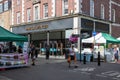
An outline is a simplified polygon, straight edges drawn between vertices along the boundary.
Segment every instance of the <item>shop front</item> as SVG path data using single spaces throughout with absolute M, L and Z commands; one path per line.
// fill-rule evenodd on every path
M 48 43 L 49 43 L 50 47 L 50 54 L 57 54 L 55 53 L 62 55 L 60 54 L 64 54 L 64 53 L 63 49 L 66 48 L 70 47 L 69 44 L 69 37 L 66 37 L 67 34 L 71 34 L 75 32 L 74 29 L 78 32 L 76 33 L 79 34 L 81 33 L 81 37 L 83 38 L 87 38 L 92 36 L 92 32 L 95 30 L 96 33 L 103 32 L 110 33 L 110 24 L 111 23 L 100 20 L 98 20 L 90 18 L 85 18 L 82 16 L 76 16 L 74 17 L 57 18 L 56 19 L 40 20 L 42 21 L 33 22 L 25 24 L 21 24 L 17 26 L 12 26 L 12 31 L 17 34 L 28 35 L 29 37 L 29 42 L 35 43 L 34 44 L 34 45 L 39 47 L 40 48 L 40 52 L 41 54 L 45 54 L 45 48 Z M 75 44 L 78 44 L 78 51 L 79 49 L 80 44 L 78 39 L 78 42 Z M 66 33 L 68 30 L 72 30 L 71 32 L 66 34 Z M 79 31 L 80 29 L 80 33 Z
M 94 30 L 96 33 L 102 32 L 109 33 L 110 33 L 110 25 L 109 24 L 111 23 L 99 20 L 95 20 L 83 18 L 81 18 L 81 29 L 82 27 L 81 33 L 84 35 L 84 33 L 87 33 L 89 36 L 88 37 L 94 36 L 92 34 Z M 84 36 L 82 37 L 84 38 Z M 85 38 L 87 38 L 86 36 Z
M 72 29 L 73 27 L 73 18 L 63 18 L 65 19 L 49 20 L 41 22 L 36 22 L 28 24 L 21 25 L 17 26 L 13 26 L 12 29 L 13 32 L 17 34 L 28 35 L 29 37 L 30 42 L 34 44 L 36 46 L 40 48 L 40 52 L 41 54 L 45 54 L 45 48 L 48 42 L 50 46 L 50 54 L 53 55 L 51 54 L 56 54 L 56 52 L 58 56 L 59 55 L 64 54 L 62 50 L 63 50 L 64 47 L 65 49 L 65 42 L 66 40 L 65 35 L 65 31 L 69 29 Z M 57 52 L 58 50 L 58 54 Z

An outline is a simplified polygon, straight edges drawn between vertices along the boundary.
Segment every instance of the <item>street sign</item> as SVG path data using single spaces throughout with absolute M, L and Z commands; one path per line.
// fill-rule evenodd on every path
M 96 34 L 95 30 L 94 32 L 93 30 L 92 35 L 95 36 Z

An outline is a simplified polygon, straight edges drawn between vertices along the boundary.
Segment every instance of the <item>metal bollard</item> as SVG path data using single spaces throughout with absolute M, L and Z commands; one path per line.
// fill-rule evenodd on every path
M 86 64 L 86 54 L 84 52 L 83 63 L 84 64 Z
M 100 66 L 100 52 L 98 52 L 98 66 Z

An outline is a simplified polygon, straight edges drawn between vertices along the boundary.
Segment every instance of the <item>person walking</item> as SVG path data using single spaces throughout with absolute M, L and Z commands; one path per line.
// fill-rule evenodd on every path
M 77 68 L 78 67 L 76 63 L 76 57 L 74 45 L 71 45 L 71 49 L 70 47 L 68 57 L 69 69 L 71 66 L 71 61 L 74 61 L 74 65 L 76 66 L 73 67 Z
M 37 47 L 39 46 L 35 47 L 35 57 L 38 58 L 39 51 L 39 47 Z
M 48 45 L 46 45 L 46 57 L 47 61 L 49 58 L 50 50 L 50 46 Z
M 35 64 L 35 47 L 32 43 L 31 52 L 32 65 L 34 66 Z
M 117 62 L 119 58 L 119 54 L 116 46 L 114 49 L 114 54 L 115 62 Z

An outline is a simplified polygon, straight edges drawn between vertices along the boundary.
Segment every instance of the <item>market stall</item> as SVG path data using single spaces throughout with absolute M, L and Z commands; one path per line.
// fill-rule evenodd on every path
M 0 69 L 5 68 L 19 67 L 23 66 L 27 66 L 28 64 L 28 58 L 27 53 L 20 53 L 14 52 L 16 53 L 0 53 Z M 16 41 L 20 41 L 27 42 L 28 40 L 28 38 L 27 37 L 16 34 L 13 33 L 7 30 L 0 26 L 0 41 L 2 42 L 13 41 L 11 42 Z
M 108 51 L 106 48 L 106 44 L 107 46 L 110 42 L 110 44 L 116 44 L 114 43 L 119 44 L 120 42 L 120 40 L 117 39 L 106 33 L 98 33 L 98 34 L 92 37 L 86 39 L 82 39 L 82 43 L 93 43 L 94 45 L 93 49 L 94 47 L 93 52 L 98 53 L 99 50 L 100 53 L 102 58 L 103 56 L 103 59 L 106 55 L 106 59 L 109 61 L 110 61 L 110 59 L 112 60 L 111 56 L 112 58 L 113 54 L 113 53 Z M 103 45 L 100 45 L 101 44 Z M 109 60 L 108 60 L 108 59 L 109 59 Z
M 120 40 L 115 39 L 115 38 L 110 35 L 106 33 L 98 33 L 97 35 L 86 39 L 82 39 L 82 43 L 95 43 L 93 42 L 98 43 L 105 43 L 103 44 L 112 43 L 120 43 Z

